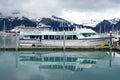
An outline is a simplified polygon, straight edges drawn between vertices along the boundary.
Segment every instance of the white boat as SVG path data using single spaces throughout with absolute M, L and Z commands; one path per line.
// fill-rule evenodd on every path
M 32 29 L 28 28 L 24 29 L 20 31 L 20 45 L 26 45 L 24 44 L 28 45 L 28 43 L 31 47 L 32 45 L 36 46 L 34 45 L 50 46 L 59 46 L 63 47 L 61 46 L 74 47 L 89 46 L 98 46 L 102 45 L 103 46 L 107 44 L 108 44 L 109 36 L 104 34 L 99 34 L 92 30 L 93 29 L 84 28 L 81 26 L 71 26 L 69 27 L 41 27 Z
M 117 31 L 112 33 L 113 39 L 112 38 L 113 45 L 114 47 L 119 46 L 120 46 L 120 31 Z
M 113 37 L 113 42 L 116 42 L 120 40 L 120 32 L 118 31 L 114 32 L 112 33 L 114 34 L 112 34 L 114 38 Z
M 0 31 L 0 37 L 4 37 L 15 36 L 17 34 L 10 32 L 8 32 Z
M 0 37 L 4 37 L 7 36 L 7 33 L 3 31 L 0 31 Z
M 0 37 L 4 37 L 13 36 L 16 35 L 8 30 L 5 30 L 6 25 L 5 27 L 5 20 L 4 22 L 3 29 L 4 30 L 0 31 Z

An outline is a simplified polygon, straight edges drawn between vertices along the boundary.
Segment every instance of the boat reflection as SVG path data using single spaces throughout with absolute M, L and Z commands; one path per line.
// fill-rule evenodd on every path
M 30 53 L 32 52 L 24 53 L 23 52 L 19 54 L 19 60 L 20 64 L 37 64 L 39 69 L 62 69 L 74 71 L 82 71 L 82 70 L 87 68 L 91 68 L 96 64 L 98 60 L 108 60 L 109 54 L 107 54 L 107 52 L 91 53 L 90 52 L 86 53 L 82 52 L 84 53 L 77 52 L 79 53 L 71 52 L 66 52 L 65 55 L 61 52 L 47 53 L 39 53 L 34 52 Z

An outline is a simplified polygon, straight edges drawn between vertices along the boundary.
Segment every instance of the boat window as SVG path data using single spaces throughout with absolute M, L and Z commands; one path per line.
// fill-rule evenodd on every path
M 39 36 L 40 41 L 42 38 L 42 36 Z
M 87 37 L 87 34 L 85 33 L 82 34 L 84 35 L 82 36 Z
M 45 34 L 44 39 L 48 39 L 48 35 L 46 35 Z
M 68 39 L 72 39 L 72 35 L 68 35 L 67 38 Z
M 72 31 L 73 28 L 69 28 L 69 31 Z
M 60 39 L 60 35 L 56 35 L 55 38 L 56 39 Z
M 85 37 L 90 37 L 92 35 L 96 35 L 92 33 L 83 33 L 82 35 Z
M 36 38 L 39 38 L 39 36 L 36 36 Z
M 26 36 L 23 37 L 30 37 L 28 36 L 24 35 Z
M 97 33 L 92 33 L 92 35 L 95 35 Z
M 57 31 L 56 27 L 54 30 Z
M 30 36 L 30 38 L 35 38 L 35 36 Z
M 75 35 L 73 35 L 73 39 L 77 39 L 77 36 Z
M 52 35 L 50 35 L 50 39 L 54 39 L 54 36 Z
M 117 37 L 114 38 L 117 39 Z
M 61 36 L 62 41 L 64 37 L 65 36 Z

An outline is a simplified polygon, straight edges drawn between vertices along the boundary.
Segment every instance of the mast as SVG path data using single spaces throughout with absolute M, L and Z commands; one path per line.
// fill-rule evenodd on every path
M 3 40 L 4 38 L 3 42 L 3 46 L 5 49 L 5 42 L 6 42 L 5 38 L 4 34 L 5 36 L 5 22 L 4 20 L 3 27 L 3 37 L 4 35 Z
M 112 27 L 112 32 L 114 32 L 114 24 Z
M 10 31 L 12 28 L 12 23 L 10 21 Z
M 106 27 L 106 23 L 104 26 L 104 34 L 106 32 L 105 27 Z
M 101 27 L 100 25 L 99 32 L 100 34 L 101 32 Z
M 3 32 L 5 32 L 5 22 L 4 20 L 3 27 Z

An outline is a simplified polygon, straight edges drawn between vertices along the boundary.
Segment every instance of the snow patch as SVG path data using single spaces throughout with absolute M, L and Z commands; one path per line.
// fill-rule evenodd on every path
M 112 24 L 117 24 L 120 20 L 120 18 L 115 18 L 108 21 Z
M 97 24 L 101 22 L 100 20 L 86 20 L 88 21 L 84 21 L 83 24 L 82 22 L 83 26 L 87 26 L 96 27 Z

